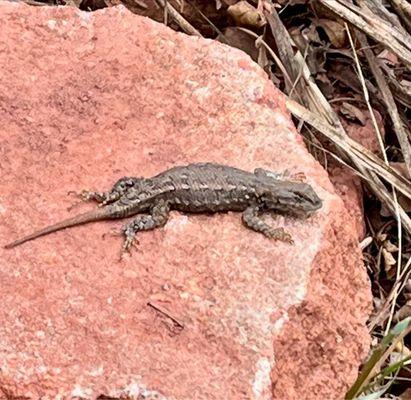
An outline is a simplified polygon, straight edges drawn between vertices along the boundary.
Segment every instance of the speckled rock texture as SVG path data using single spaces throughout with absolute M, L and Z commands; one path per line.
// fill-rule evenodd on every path
M 348 212 L 353 218 L 358 233 L 358 237 L 360 241 L 365 237 L 366 231 L 366 227 L 364 217 L 363 196 L 364 196 L 361 178 L 350 168 L 342 165 L 335 160 L 330 158 L 327 165 L 330 179 L 334 186 L 338 195 L 342 198 Z M 374 153 L 379 154 L 380 148 L 376 134 L 374 124 L 368 111 L 363 111 L 364 115 L 364 126 L 356 122 L 345 122 L 344 127 L 348 135 L 355 140 Z M 384 126 L 381 115 L 375 109 L 373 112 L 382 135 L 384 138 Z
M 88 14 L 72 8 L 31 7 L 4 2 L 0 4 L 0 119 L 0 241 L 2 245 L 33 230 L 91 207 L 86 204 L 71 212 L 66 210 L 74 201 L 66 192 L 84 189 L 108 189 L 115 180 L 126 175 L 149 176 L 175 165 L 210 160 L 251 170 L 258 167 L 304 173 L 325 203 L 321 211 L 305 222 L 277 216 L 271 224 L 285 227 L 294 236 L 295 246 L 274 242 L 243 227 L 238 213 L 188 216 L 173 212 L 166 227 L 139 235 L 140 244 L 131 257 L 118 261 L 122 239 L 109 233 L 122 227 L 123 221 L 102 222 L 65 230 L 9 250 L 0 249 L 0 397 L 34 399 L 94 399 L 105 396 L 139 399 L 340 399 L 353 380 L 370 344 L 365 324 L 371 305 L 370 290 L 353 222 L 320 165 L 308 154 L 285 109 L 284 99 L 258 67 L 242 52 L 211 41 L 180 35 L 162 25 L 135 15 L 120 7 Z

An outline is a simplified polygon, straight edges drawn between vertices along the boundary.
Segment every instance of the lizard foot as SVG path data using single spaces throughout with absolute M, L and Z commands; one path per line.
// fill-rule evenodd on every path
M 291 173 L 287 168 L 283 173 L 279 174 L 278 177 L 279 180 L 283 180 L 295 182 L 305 182 L 307 178 L 304 172 L 299 172 Z
M 97 202 L 99 207 L 102 207 L 119 199 L 122 196 L 116 192 L 98 192 L 86 190 L 82 190 L 81 192 L 71 191 L 67 193 L 70 195 L 74 195 L 81 200 L 74 204 L 69 208 L 71 209 L 84 202 L 93 201 Z
M 305 182 L 306 180 L 306 175 L 302 172 L 292 173 L 287 169 L 281 173 L 274 172 L 272 171 L 260 168 L 256 168 L 254 171 L 254 175 L 261 177 L 266 178 L 283 181 Z
M 70 191 L 66 193 L 68 194 L 66 195 L 77 197 L 75 198 L 80 198 L 80 200 L 75 202 L 70 206 L 67 209 L 67 211 L 71 211 L 72 210 L 81 204 L 82 204 L 86 201 L 88 201 L 89 200 L 82 197 L 82 193 L 79 193 L 75 191 Z
M 305 182 L 307 178 L 304 172 L 296 172 L 298 173 L 290 174 L 289 176 L 289 180 L 297 182 L 301 182 L 301 183 Z
M 249 207 L 242 213 L 242 220 L 245 225 L 250 228 L 265 235 L 268 238 L 281 241 L 286 242 L 290 244 L 295 244 L 290 234 L 286 232 L 283 228 L 274 228 L 269 225 L 261 219 L 260 213 L 258 205 Z
M 126 255 L 131 255 L 131 248 L 134 246 L 138 245 L 139 243 L 138 239 L 136 237 L 136 233 L 132 228 L 132 226 L 128 225 L 126 225 L 126 226 L 122 228 L 121 232 L 125 237 L 125 239 L 122 247 L 120 253 L 120 259 L 123 260 Z
M 124 260 L 126 256 L 131 256 L 131 247 L 139 244 L 138 240 L 136 238 L 126 237 L 126 238 L 120 252 L 120 260 Z
M 292 245 L 294 244 L 294 240 L 293 240 L 291 235 L 284 230 L 284 228 L 275 228 L 277 229 L 272 229 L 267 236 L 268 236 L 273 239 L 276 240 L 282 241 L 288 243 Z
M 125 240 L 122 251 L 123 253 L 128 252 L 132 246 L 136 241 L 136 236 L 138 232 L 152 230 L 160 226 L 164 226 L 167 221 L 169 214 L 170 209 L 169 204 L 163 201 L 158 201 L 151 209 L 149 214 L 141 214 L 136 216 L 134 220 L 125 225 L 122 229 L 122 231 L 125 236 Z

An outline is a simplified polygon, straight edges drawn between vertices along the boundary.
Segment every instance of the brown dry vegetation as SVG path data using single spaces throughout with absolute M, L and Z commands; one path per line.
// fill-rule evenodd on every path
M 410 120 L 411 98 L 411 4 L 406 0 L 276 0 L 271 1 L 203 0 L 123 0 L 123 4 L 136 14 L 148 16 L 175 29 L 193 35 L 207 37 L 241 49 L 250 55 L 287 96 L 287 105 L 312 154 L 326 167 L 332 163 L 341 163 L 356 173 L 362 180 L 364 191 L 365 217 L 368 231 L 361 244 L 366 265 L 372 282 L 375 310 L 369 321 L 369 329 L 374 339 L 374 346 L 347 398 L 359 398 L 368 394 L 368 399 L 389 398 L 410 398 L 411 364 L 410 338 L 411 324 L 411 218 L 411 139 Z M 29 4 L 39 6 L 68 5 L 90 11 L 119 4 L 122 0 L 51 0 L 47 3 L 36 0 L 24 0 Z M 363 126 L 366 118 L 371 118 L 373 130 L 370 139 L 375 148 L 361 143 L 347 134 L 347 127 Z

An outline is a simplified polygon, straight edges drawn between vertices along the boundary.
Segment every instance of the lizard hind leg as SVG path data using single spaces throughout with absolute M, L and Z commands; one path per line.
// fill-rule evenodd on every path
M 254 171 L 254 175 L 258 176 L 256 177 L 266 178 L 274 180 L 285 180 L 289 181 L 302 182 L 306 181 L 306 177 L 304 173 L 302 172 L 292 173 L 288 170 L 283 171 L 285 172 L 279 173 L 275 172 L 261 168 L 256 168 Z
M 286 232 L 283 228 L 274 228 L 270 226 L 261 219 L 259 206 L 254 205 L 249 207 L 243 212 L 242 216 L 242 220 L 245 226 L 257 232 L 259 232 L 272 239 L 281 241 L 286 242 L 290 244 L 294 243 L 291 235 Z
M 151 209 L 149 214 L 141 214 L 137 216 L 134 220 L 124 226 L 122 230 L 125 236 L 125 241 L 122 250 L 122 254 L 129 251 L 135 240 L 136 234 L 140 231 L 145 231 L 154 229 L 165 225 L 168 219 L 169 215 L 170 208 L 167 202 L 161 200 L 156 203 Z
M 253 173 L 258 177 L 263 178 L 269 178 L 275 180 L 281 180 L 284 176 L 286 173 L 287 172 L 281 173 L 279 173 L 268 170 L 261 168 L 256 168 Z

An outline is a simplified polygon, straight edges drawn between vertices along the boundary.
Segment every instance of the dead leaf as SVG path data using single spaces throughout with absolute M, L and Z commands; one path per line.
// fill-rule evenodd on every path
M 82 0 L 69 0 L 67 1 L 66 1 L 65 5 L 68 6 L 79 8 L 82 4 Z
M 239 28 L 235 27 L 229 27 L 224 30 L 223 35 L 218 35 L 216 39 L 221 42 L 226 44 L 232 47 L 238 48 L 246 53 L 256 62 L 258 61 L 258 50 L 256 46 L 256 40 L 251 36 Z
M 303 35 L 301 31 L 298 27 L 292 27 L 289 29 L 289 33 L 293 41 L 300 51 L 304 53 L 304 49 L 305 49 L 307 45 L 307 41 L 305 37 Z
M 360 248 L 363 250 L 367 247 L 373 242 L 373 238 L 370 236 L 369 236 L 365 238 L 361 241 L 360 246 Z
M 398 57 L 393 53 L 388 50 L 384 49 L 384 50 L 380 52 L 377 56 L 377 58 L 378 58 L 385 61 L 388 65 L 394 66 L 398 64 Z
M 405 212 L 411 212 L 411 199 L 405 196 L 400 193 L 397 193 L 397 196 L 398 202 Z M 401 174 L 405 177 L 409 179 L 411 178 L 405 165 L 405 163 L 401 162 L 393 162 L 389 164 L 391 165 L 390 166 L 395 169 Z M 385 205 L 386 204 L 382 204 L 381 212 L 381 216 L 388 217 L 392 214 L 390 212 Z
M 257 28 L 260 28 L 266 24 L 266 20 L 264 16 L 254 7 L 249 3 L 245 1 L 241 1 L 227 8 L 227 13 L 233 18 L 237 25 L 241 26 L 245 26 Z
M 399 399 L 402 400 L 410 400 L 411 398 L 411 389 L 409 388 L 407 389 L 403 392 L 403 393 L 399 395 Z
M 361 110 L 349 103 L 345 102 L 343 102 L 340 108 L 340 113 L 344 115 L 347 119 L 349 119 L 353 121 L 357 121 L 356 120 L 360 122 L 362 126 L 366 126 L 366 121 L 367 119 L 362 110 Z
M 411 177 L 406 166 L 404 162 L 392 162 L 391 161 L 390 166 L 395 169 L 401 174 L 408 179 L 411 179 Z
M 305 28 L 301 31 L 304 38 L 309 42 L 318 43 L 322 43 L 322 42 L 319 35 L 317 28 L 314 24 L 310 24 L 310 26 Z
M 335 98 L 334 93 L 334 87 L 329 79 L 327 74 L 324 72 L 320 72 L 316 74 L 315 79 L 315 80 L 317 84 L 320 88 L 322 92 L 326 97 L 327 99 L 334 98 Z
M 403 79 L 399 81 L 399 83 L 404 89 L 405 90 L 411 95 L 411 81 L 404 79 Z
M 382 250 L 383 259 L 384 259 L 385 270 L 387 273 L 391 270 L 392 266 L 396 264 L 396 261 L 392 254 L 387 250 L 384 247 Z
M 398 321 L 400 321 L 410 316 L 411 316 L 411 301 L 409 301 L 406 303 L 395 313 L 394 318 Z
M 384 243 L 384 247 L 387 251 L 391 253 L 396 252 L 398 251 L 398 247 L 392 243 L 388 240 L 387 239 Z
M 221 0 L 221 4 L 224 4 L 228 6 L 231 6 L 237 3 L 237 0 Z M 218 1 L 220 0 L 216 0 Z
M 388 235 L 385 233 L 381 233 L 383 232 L 379 233 L 376 235 L 376 239 L 380 242 L 382 243 L 383 242 L 387 239 Z
M 308 2 L 308 0 L 276 0 L 276 2 L 283 6 L 287 6 L 302 5 L 302 4 L 306 5 Z
M 321 19 L 317 22 L 319 27 L 323 28 L 330 41 L 335 48 L 342 48 L 347 46 L 348 40 L 344 25 L 334 20 L 328 19 Z

